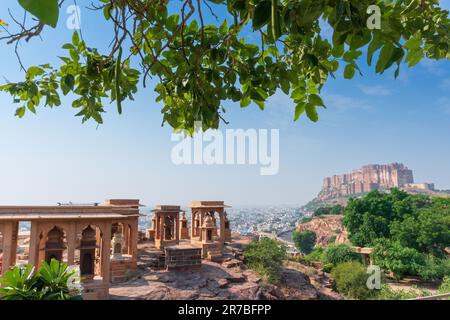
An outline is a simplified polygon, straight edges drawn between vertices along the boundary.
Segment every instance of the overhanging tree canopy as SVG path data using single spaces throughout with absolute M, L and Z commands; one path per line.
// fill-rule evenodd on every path
M 122 101 L 133 98 L 141 80 L 145 89 L 149 77 L 156 77 L 160 80 L 154 88 L 158 95 L 156 101 L 163 103 L 163 121 L 176 129 L 186 129 L 192 133 L 195 121 L 202 121 L 203 129 L 217 128 L 226 111 L 222 102 L 231 100 L 245 107 L 253 102 L 263 109 L 266 101 L 279 89 L 290 95 L 296 106 L 294 120 L 304 113 L 314 122 L 318 120 L 317 107 L 326 107 L 319 94 L 328 77 L 333 76 L 340 66 L 344 67 L 344 77 L 350 79 L 360 70 L 357 63 L 363 53 L 367 55 L 366 64 L 375 66 L 375 71 L 380 74 L 394 66 L 396 78 L 402 64 L 415 65 L 424 57 L 432 59 L 450 59 L 449 12 L 441 9 L 437 0 L 173 0 L 96 0 L 90 6 L 109 22 L 114 35 L 110 52 L 102 53 L 89 45 L 75 32 L 70 43 L 63 44 L 68 56 L 61 57 L 62 65 L 55 67 L 45 64 L 27 68 L 24 81 L 1 86 L 0 90 L 10 93 L 20 106 L 15 113 L 22 118 L 27 110 L 34 112 L 39 104 L 51 107 L 60 105 L 60 95 L 74 94 L 73 107 L 79 109 L 78 115 L 85 121 L 92 118 L 100 124 L 106 103 L 115 100 L 118 112 L 122 112 Z M 3 33 L 0 38 L 12 44 L 41 35 L 46 28 L 57 26 L 60 5 L 73 0 L 18 0 L 19 4 L 38 19 L 38 23 L 30 26 L 17 20 L 21 30 L 16 33 Z M 369 29 L 367 23 L 371 13 L 368 9 L 372 4 L 380 8 L 380 29 Z M 327 24 L 332 28 L 332 39 L 328 40 L 322 29 Z M 250 32 L 257 36 L 258 42 L 246 41 Z

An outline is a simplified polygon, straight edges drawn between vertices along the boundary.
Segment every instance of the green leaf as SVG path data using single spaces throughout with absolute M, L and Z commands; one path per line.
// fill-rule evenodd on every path
M 403 47 L 409 50 L 414 50 L 420 48 L 422 44 L 422 39 L 421 34 L 422 33 L 418 32 L 416 34 L 409 39 L 404 43 Z
M 222 34 L 226 34 L 228 31 L 228 23 L 226 19 L 225 19 L 219 28 L 219 32 Z
M 263 101 L 254 101 L 258 106 L 260 109 L 260 110 L 264 110 L 265 106 L 265 102 Z
M 408 52 L 406 56 L 405 61 L 409 63 L 409 67 L 415 66 L 423 57 L 424 59 L 424 53 L 422 49 L 421 48 L 417 48 L 419 49 L 413 50 Z
M 259 88 L 253 88 L 251 91 L 251 98 L 255 101 L 265 101 L 266 97 L 267 99 L 267 95 L 266 93 L 263 89 Z
M 101 114 L 97 112 L 94 112 L 92 115 L 92 117 L 97 123 L 102 124 L 103 124 L 103 120 Z
M 344 78 L 347 79 L 352 79 L 354 77 L 355 71 L 355 66 L 352 64 L 347 64 L 347 65 L 344 70 Z
M 76 46 L 78 46 L 80 42 L 80 39 L 77 31 L 75 31 L 72 36 L 72 43 Z
M 311 94 L 309 97 L 309 102 L 316 106 L 326 107 L 321 97 L 315 94 Z
M 306 92 L 305 88 L 301 87 L 298 87 L 294 89 L 291 94 L 291 98 L 294 100 L 298 100 L 303 99 L 306 93 Z
M 59 15 L 59 11 L 58 0 L 18 0 L 19 4 L 27 11 L 39 19 L 39 21 L 54 28 L 56 27 L 58 20 Z
M 27 107 L 23 106 L 21 107 L 16 109 L 16 111 L 15 115 L 19 117 L 19 118 L 23 118 L 25 114 L 26 108 Z
M 294 121 L 297 121 L 301 114 L 303 114 L 305 111 L 305 107 L 306 103 L 302 102 L 301 102 L 297 104 L 295 110 Z
M 178 14 L 173 14 L 175 15 L 172 15 L 167 19 L 166 24 L 167 29 L 172 32 L 176 31 L 176 30 L 178 26 L 179 16 Z
M 63 92 L 64 95 L 67 95 L 69 91 L 73 91 L 74 89 L 75 79 L 73 75 L 69 74 L 68 74 L 61 78 L 61 88 Z
M 64 49 L 71 50 L 69 49 L 74 49 L 76 48 L 72 45 L 74 44 L 68 43 L 65 44 L 61 47 Z
M 262 1 L 256 6 L 253 17 L 252 24 L 254 30 L 257 30 L 261 28 L 269 22 L 271 17 L 271 1 Z
M 290 90 L 290 83 L 288 79 L 286 78 L 280 78 L 280 86 L 282 90 L 285 94 L 289 94 Z
M 34 105 L 32 101 L 30 99 L 27 104 L 27 107 L 32 113 L 36 114 L 36 110 Z
M 281 30 L 280 13 L 278 7 L 278 0 L 271 0 L 271 21 L 270 26 L 271 24 L 272 37 L 274 40 L 278 40 L 278 39 L 281 35 Z
M 382 73 L 387 67 L 394 53 L 394 49 L 395 49 L 394 45 L 390 43 L 386 43 L 383 47 L 380 53 L 377 63 L 376 68 L 376 72 L 378 73 Z
M 350 62 L 359 58 L 359 56 L 363 53 L 360 51 L 356 51 L 350 50 L 345 53 L 343 57 L 344 61 L 349 62 Z
M 310 120 L 314 122 L 317 122 L 319 118 L 318 115 L 316 106 L 310 103 L 309 102 L 307 105 L 306 103 L 305 110 L 307 115 Z
M 109 20 L 111 18 L 112 6 L 110 5 L 105 5 L 103 9 L 103 13 L 106 20 Z
M 344 50 L 345 48 L 343 44 L 335 46 L 334 46 L 331 52 L 333 56 L 337 58 L 341 57 L 344 53 Z
M 28 80 L 32 80 L 33 79 L 37 76 L 44 74 L 44 70 L 38 67 L 34 66 L 31 66 L 27 71 L 26 76 Z
M 380 37 L 379 33 L 374 33 L 373 39 L 372 40 L 368 47 L 367 56 L 367 64 L 370 66 L 372 63 L 372 59 L 373 55 L 377 50 L 381 48 L 383 44 L 380 38 Z
M 246 96 L 244 97 L 240 100 L 240 107 L 243 108 L 248 106 L 249 104 L 250 106 L 251 100 L 250 96 Z

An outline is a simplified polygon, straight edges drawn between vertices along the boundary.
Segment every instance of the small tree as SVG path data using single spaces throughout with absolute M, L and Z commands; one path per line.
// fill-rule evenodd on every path
M 353 252 L 349 246 L 345 244 L 339 244 L 337 245 L 331 245 L 326 248 L 323 255 L 323 259 L 325 264 L 330 264 L 334 266 L 341 263 L 352 261 L 357 261 L 361 259 L 358 254 Z
M 280 280 L 281 272 L 281 267 L 283 259 L 286 257 L 286 247 L 278 241 L 268 238 L 264 238 L 260 240 L 254 241 L 247 246 L 244 251 L 244 263 L 249 267 L 261 275 L 267 282 L 275 283 Z
M 380 239 L 374 247 L 373 256 L 375 264 L 380 266 L 380 267 L 393 273 L 396 278 L 400 278 L 406 275 L 416 275 L 420 269 L 425 263 L 423 255 L 413 248 L 404 247 L 397 241 L 392 241 L 385 239 Z
M 82 289 L 77 285 L 79 281 L 74 270 L 70 270 L 67 264 L 52 259 L 49 265 L 45 260 L 37 273 L 32 265 L 22 266 L 17 266 L 6 272 L 2 278 L 0 278 L 0 283 L 4 286 L 0 288 L 0 300 L 68 300 L 81 299 L 80 293 Z
M 295 245 L 298 250 L 305 254 L 309 254 L 313 249 L 317 238 L 315 232 L 314 232 L 310 230 L 307 230 L 302 232 L 296 231 L 293 232 L 293 240 Z
M 350 298 L 355 299 L 367 299 L 371 297 L 372 293 L 368 288 L 366 283 L 369 275 L 366 272 L 364 267 L 361 263 L 354 261 L 346 262 L 339 264 L 332 270 L 331 275 L 334 280 L 334 289 Z

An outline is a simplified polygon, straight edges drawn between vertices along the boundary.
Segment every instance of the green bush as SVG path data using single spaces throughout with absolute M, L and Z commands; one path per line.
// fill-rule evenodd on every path
M 323 267 L 323 271 L 327 273 L 330 273 L 333 269 L 334 265 L 330 263 L 326 263 L 328 264 L 324 264 Z
M 367 284 L 367 280 L 369 276 L 366 271 L 366 268 L 360 262 L 354 261 L 350 261 L 336 265 L 331 272 L 331 275 L 334 281 L 334 289 L 352 299 L 368 299 L 374 295 L 374 291 L 368 289 Z
M 307 263 L 316 262 L 322 262 L 323 260 L 323 258 L 324 248 L 319 246 L 317 247 L 316 247 L 308 254 L 304 256 L 304 261 L 309 262 Z
M 334 244 L 327 247 L 326 248 L 323 254 L 323 262 L 326 264 L 331 264 L 335 266 L 340 263 L 352 261 L 359 261 L 361 260 L 360 256 L 356 253 L 352 252 L 351 248 L 345 244 L 338 244 L 336 245 Z
M 312 221 L 312 217 L 304 217 L 300 220 L 300 224 L 308 223 L 308 222 Z
M 448 276 L 445 276 L 438 290 L 438 293 L 443 294 L 450 293 L 450 275 L 446 275 Z
M 330 237 L 328 241 L 328 244 L 335 244 L 337 237 L 338 236 L 334 235 Z
M 250 268 L 259 274 L 267 281 L 272 283 L 276 283 L 280 281 L 282 263 L 286 256 L 286 246 L 275 240 L 267 238 L 251 242 L 244 250 L 244 263 Z
M 398 279 L 406 275 L 417 275 L 421 267 L 425 264 L 423 255 L 413 248 L 404 247 L 397 241 L 392 241 L 385 239 L 377 241 L 372 256 L 375 264 L 388 271 L 393 273 L 396 278 Z
M 305 254 L 306 254 L 310 253 L 313 249 L 315 245 L 316 240 L 316 236 L 315 232 L 308 230 L 302 232 L 296 231 L 293 232 L 293 241 L 297 249 L 301 252 Z
M 344 209 L 344 207 L 338 204 L 339 205 L 331 206 L 321 207 L 315 210 L 313 215 L 315 216 L 330 215 L 339 215 L 343 213 Z
M 441 259 L 436 257 L 432 255 L 427 255 L 424 260 L 424 264 L 418 267 L 418 274 L 422 279 L 427 280 L 442 280 L 446 275 L 450 275 L 450 259 L 446 258 Z
M 420 296 L 420 293 L 416 291 L 412 291 L 396 290 L 392 289 L 389 285 L 384 284 L 381 286 L 381 290 L 377 291 L 374 297 L 375 299 L 380 300 L 401 300 L 412 299 L 417 297 Z
M 70 271 L 67 264 L 52 259 L 49 265 L 45 260 L 37 273 L 32 265 L 22 266 L 18 266 L 6 272 L 0 280 L 2 287 L 0 287 L 0 300 L 68 300 L 81 299 L 81 287 L 78 285 L 79 279 L 75 277 L 75 271 Z M 70 288 L 69 284 L 73 285 Z

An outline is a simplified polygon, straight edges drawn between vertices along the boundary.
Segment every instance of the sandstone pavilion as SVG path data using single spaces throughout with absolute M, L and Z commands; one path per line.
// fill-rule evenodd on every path
M 137 268 L 138 252 L 138 241 L 146 240 L 150 247 L 150 253 L 158 263 L 157 267 L 175 271 L 201 268 L 202 259 L 216 260 L 221 258 L 224 244 L 231 241 L 230 224 L 225 210 L 228 206 L 222 201 L 197 201 L 191 203 L 191 223 L 189 227 L 185 212 L 179 206 L 169 205 L 160 205 L 153 208 L 152 228 L 147 230 L 144 236 L 138 229 L 138 220 L 141 215 L 139 199 L 109 199 L 102 203 L 90 204 L 59 204 L 55 206 L 0 206 L 0 275 L 13 266 L 21 264 L 31 264 L 38 268 L 45 261 L 49 262 L 53 259 L 72 265 L 79 266 L 84 299 L 107 299 L 110 283 L 124 282 L 134 274 Z M 19 232 L 20 222 L 27 222 L 31 225 L 30 232 Z

